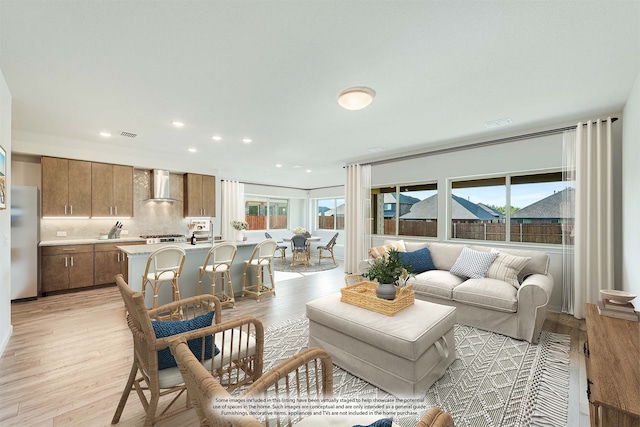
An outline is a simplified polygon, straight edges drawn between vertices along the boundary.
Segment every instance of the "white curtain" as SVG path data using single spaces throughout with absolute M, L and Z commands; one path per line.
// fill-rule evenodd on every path
M 346 165 L 345 227 L 346 238 L 345 245 L 345 273 L 357 273 L 359 261 L 367 258 L 368 251 L 371 241 L 370 230 L 371 214 L 370 216 L 371 196 L 371 169 L 370 165 Z
M 233 180 L 222 180 L 221 185 L 222 189 L 221 200 L 222 205 L 221 214 L 221 234 L 223 240 L 235 240 L 235 235 L 236 231 L 231 225 L 231 221 L 236 220 L 245 220 L 244 193 L 244 184 L 238 182 Z
M 578 123 L 576 130 L 575 168 L 576 178 L 575 203 L 575 239 L 574 243 L 575 261 L 575 281 L 573 301 L 573 315 L 580 319 L 584 317 L 584 303 L 595 303 L 600 299 L 599 290 L 614 288 L 613 243 L 612 147 L 611 140 L 611 119 L 609 118 L 603 122 L 599 120 L 595 122 Z

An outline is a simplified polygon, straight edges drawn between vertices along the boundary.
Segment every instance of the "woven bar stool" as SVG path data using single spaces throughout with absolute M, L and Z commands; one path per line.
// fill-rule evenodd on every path
M 249 260 L 244 261 L 243 272 L 242 297 L 246 294 L 254 295 L 259 303 L 262 295 L 271 293 L 275 298 L 275 284 L 271 264 L 275 252 L 277 247 L 277 242 L 272 239 L 266 239 L 256 245 Z M 255 284 L 251 285 L 247 285 L 247 271 L 255 268 Z M 267 269 L 270 279 L 270 286 L 266 286 L 265 281 L 265 268 Z
M 203 266 L 199 267 L 199 274 L 197 295 L 201 295 L 202 281 L 205 276 L 210 279 L 211 287 L 211 295 L 215 295 L 220 301 L 222 305 L 230 305 L 235 308 L 235 301 L 233 291 L 231 276 L 231 267 L 237 252 L 237 246 L 232 242 L 222 242 L 215 245 L 210 249 L 204 262 Z M 220 275 L 221 292 L 216 292 L 216 276 Z
M 170 283 L 172 288 L 172 300 L 176 301 L 180 300 L 180 296 L 178 280 L 184 265 L 186 254 L 184 249 L 178 246 L 168 245 L 157 250 L 150 254 L 147 261 L 145 272 L 142 277 L 142 294 L 145 295 L 147 285 L 151 286 L 153 293 L 153 299 L 152 308 L 158 307 L 158 292 L 161 285 L 166 282 Z

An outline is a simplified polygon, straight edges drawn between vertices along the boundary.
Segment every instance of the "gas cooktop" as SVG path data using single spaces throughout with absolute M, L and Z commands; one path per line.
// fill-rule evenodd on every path
M 156 234 L 154 235 L 141 235 L 140 237 L 146 240 L 146 244 L 152 244 L 168 242 L 186 242 L 187 240 L 185 236 L 180 234 Z

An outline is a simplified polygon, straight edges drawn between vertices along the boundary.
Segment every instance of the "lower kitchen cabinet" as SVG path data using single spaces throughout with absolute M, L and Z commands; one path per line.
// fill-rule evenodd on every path
M 94 245 L 67 245 L 43 247 L 41 253 L 41 284 L 43 293 L 85 287 L 94 285 Z
M 126 246 L 127 243 L 110 244 L 107 243 L 103 244 L 96 244 L 94 260 L 95 266 L 95 274 L 94 283 L 97 285 L 115 283 L 114 275 L 123 274 L 124 278 L 128 276 L 128 265 L 127 254 L 118 249 L 117 246 Z M 139 242 L 129 243 L 130 244 L 139 244 Z

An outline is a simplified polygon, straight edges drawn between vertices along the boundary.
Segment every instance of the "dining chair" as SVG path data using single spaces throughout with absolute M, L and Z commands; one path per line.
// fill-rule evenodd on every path
M 317 248 L 319 252 L 319 256 L 318 263 L 320 264 L 322 258 L 331 258 L 333 261 L 335 266 L 336 262 L 334 256 L 334 247 L 339 233 L 335 233 L 335 234 L 329 241 L 326 245 L 322 245 L 317 247 Z M 327 255 L 323 256 L 323 251 L 325 252 L 329 252 L 330 255 L 328 257 Z
M 199 267 L 199 272 L 197 294 L 200 295 L 201 291 L 203 277 L 209 277 L 211 285 L 211 290 L 210 294 L 215 295 L 220 301 L 222 306 L 229 305 L 235 308 L 235 301 L 231 276 L 231 268 L 237 252 L 237 248 L 234 242 L 225 241 L 213 245 L 206 257 L 203 265 Z M 220 292 L 216 292 L 216 279 L 219 274 L 220 278 L 220 284 L 221 288 Z
M 127 323 L 133 338 L 133 361 L 129 376 L 112 420 L 112 424 L 118 424 L 130 393 L 135 390 L 146 413 L 144 426 L 151 426 L 161 420 L 179 413 L 191 407 L 190 399 L 177 402 L 186 389 L 182 378 L 169 349 L 170 341 L 184 337 L 198 363 L 224 388 L 230 392 L 259 378 L 263 369 L 264 339 L 264 327 L 257 318 L 246 316 L 222 323 L 220 301 L 213 295 L 194 296 L 151 309 L 146 308 L 143 294 L 132 290 L 120 273 L 116 278 L 116 283 L 124 302 L 127 314 Z M 177 311 L 183 316 L 176 316 Z
M 296 265 L 300 264 L 304 264 L 306 270 L 310 262 L 310 250 L 309 243 L 307 239 L 304 235 L 300 234 L 295 234 L 291 239 L 292 260 L 291 267 L 292 271 Z
M 271 263 L 278 243 L 272 239 L 267 239 L 258 243 L 255 247 L 249 259 L 244 261 L 243 270 L 242 297 L 246 294 L 250 294 L 255 296 L 258 302 L 264 294 L 271 294 L 276 297 L 275 284 Z M 255 270 L 254 284 L 247 284 L 247 273 L 251 270 Z M 265 269 L 267 270 L 270 280 L 270 286 L 267 286 L 265 279 Z
M 286 259 L 286 252 L 287 246 L 278 244 L 276 248 L 277 251 L 280 251 L 280 257 L 282 261 L 283 265 L 285 263 Z M 272 239 L 272 236 L 267 232 L 265 232 L 265 237 L 268 239 Z
M 174 245 L 167 245 L 151 253 L 148 257 L 144 273 L 142 277 L 142 294 L 146 296 L 146 288 L 148 284 L 153 290 L 153 300 L 151 308 L 157 307 L 158 301 L 158 293 L 162 284 L 166 282 L 170 284 L 172 289 L 172 301 L 180 301 L 179 278 L 182 272 L 186 256 L 185 250 L 181 247 Z

